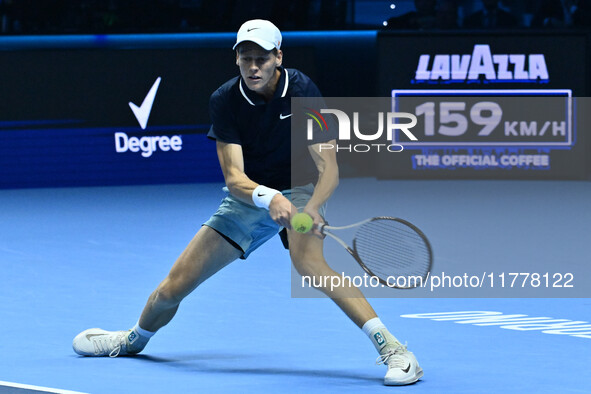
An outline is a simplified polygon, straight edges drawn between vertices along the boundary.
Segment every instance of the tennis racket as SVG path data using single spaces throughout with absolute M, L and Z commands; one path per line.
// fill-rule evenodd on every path
M 411 223 L 402 219 L 390 217 L 375 217 L 347 226 L 335 227 L 324 224 L 319 226 L 319 231 L 332 238 L 345 248 L 368 274 L 378 278 L 381 284 L 391 287 L 403 289 L 413 288 L 420 285 L 426 278 L 431 269 L 433 260 L 432 251 L 429 241 L 422 231 Z M 332 232 L 355 228 L 357 229 L 351 246 Z M 398 277 L 405 277 L 404 280 L 394 280 Z M 409 280 L 412 276 L 415 280 Z M 422 280 L 416 280 L 418 276 Z

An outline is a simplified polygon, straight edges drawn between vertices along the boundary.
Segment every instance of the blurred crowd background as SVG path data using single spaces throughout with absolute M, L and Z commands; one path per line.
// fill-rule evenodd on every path
M 346 0 L 107 0 L 0 0 L 0 35 L 70 34 L 113 34 L 203 32 L 236 31 L 243 21 L 254 18 L 272 19 L 282 30 L 343 30 L 388 29 L 431 30 L 441 29 L 570 28 L 589 28 L 591 24 L 590 0 Z

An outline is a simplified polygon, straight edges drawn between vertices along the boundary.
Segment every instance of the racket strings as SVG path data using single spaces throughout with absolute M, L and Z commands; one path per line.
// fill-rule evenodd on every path
M 417 276 L 424 277 L 430 268 L 431 262 L 431 252 L 429 246 L 421 235 L 408 225 L 393 219 L 377 219 L 362 225 L 356 233 L 355 248 L 357 254 L 367 268 L 377 276 L 384 280 L 391 276 Z
M 370 222 L 371 226 L 367 225 L 357 235 L 359 245 L 369 245 L 371 242 L 373 247 L 381 247 L 383 250 L 376 254 L 378 256 L 387 254 L 383 252 L 394 251 L 402 258 L 392 261 L 388 259 L 389 262 L 400 266 L 406 266 L 415 262 L 411 259 L 422 256 L 422 260 L 429 258 L 429 251 L 425 246 L 422 237 L 409 227 L 394 221 L 388 220 L 385 224 L 380 221 Z M 373 249 L 366 249 L 371 253 Z
M 423 240 L 413 231 L 409 228 L 401 228 L 387 225 L 379 222 L 375 227 L 375 234 L 373 229 L 367 229 L 367 233 L 359 234 L 359 238 L 364 238 L 364 242 L 373 242 L 377 245 L 384 247 L 388 250 L 391 249 L 396 249 L 400 255 L 404 255 L 410 259 L 416 256 L 416 254 L 423 252 L 428 254 L 426 249 L 422 248 L 423 244 Z M 410 263 L 412 261 L 403 259 L 398 262 Z

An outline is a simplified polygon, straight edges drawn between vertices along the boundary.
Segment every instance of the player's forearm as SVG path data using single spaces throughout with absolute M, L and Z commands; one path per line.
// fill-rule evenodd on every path
M 334 166 L 329 166 L 319 173 L 319 177 L 312 196 L 306 207 L 316 210 L 318 210 L 330 197 L 339 184 L 339 173 L 338 168 L 335 164 Z
M 238 174 L 226 177 L 226 185 L 233 196 L 242 201 L 248 204 L 269 209 L 269 206 L 275 195 L 281 195 L 280 191 L 256 183 L 249 178 L 244 174 Z
M 338 185 L 339 183 L 339 170 L 335 152 L 331 150 L 321 150 L 318 144 L 316 144 L 309 147 L 309 151 L 316 165 L 319 174 L 317 183 L 313 194 L 306 207 L 317 211 L 330 197 Z
M 226 177 L 226 185 L 233 196 L 244 202 L 249 204 L 254 205 L 253 201 L 252 196 L 254 189 L 259 185 L 250 179 L 244 174 L 234 174 Z
M 218 156 L 226 184 L 231 194 L 238 199 L 248 204 L 256 205 L 253 201 L 253 192 L 259 185 L 248 177 L 244 171 L 244 165 L 242 147 L 237 144 L 226 143 L 218 141 L 217 146 Z

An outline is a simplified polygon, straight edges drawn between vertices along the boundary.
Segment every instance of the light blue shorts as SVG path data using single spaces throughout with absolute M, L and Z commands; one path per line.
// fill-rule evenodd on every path
M 228 189 L 224 186 L 223 190 L 229 194 L 222 200 L 218 209 L 204 225 L 214 229 L 233 245 L 243 251 L 242 259 L 246 259 L 251 253 L 275 235 L 281 232 L 281 239 L 286 249 L 288 248 L 286 231 L 271 219 L 268 210 L 242 202 L 229 193 Z M 302 211 L 310 199 L 314 190 L 312 183 L 308 185 L 282 191 L 283 195 L 289 199 L 296 207 L 298 211 Z M 323 204 L 319 213 L 324 217 L 326 208 Z

